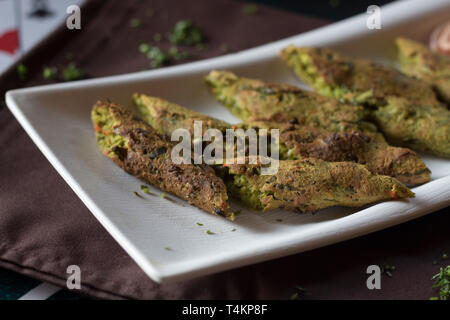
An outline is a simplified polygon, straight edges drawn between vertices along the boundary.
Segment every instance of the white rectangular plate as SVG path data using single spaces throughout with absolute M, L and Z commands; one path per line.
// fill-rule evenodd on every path
M 140 182 L 117 167 L 100 153 L 96 145 L 90 118 L 91 107 L 99 99 L 108 98 L 112 101 L 128 105 L 134 91 L 162 97 L 201 112 L 232 122 L 237 122 L 208 92 L 201 78 L 212 69 L 229 69 L 240 75 L 267 80 L 300 84 L 278 57 L 279 50 L 287 45 L 328 46 L 356 56 L 370 57 L 382 62 L 387 60 L 393 49 L 392 41 L 395 36 L 402 35 L 423 40 L 435 26 L 450 16 L 450 2 L 443 0 L 426 1 L 410 0 L 391 4 L 381 9 L 382 30 L 369 30 L 366 26 L 367 15 L 363 14 L 319 29 L 253 49 L 212 59 L 146 72 L 11 91 L 7 93 L 7 104 L 21 124 L 47 158 L 101 223 L 149 276 L 156 281 L 179 280 L 207 274 L 279 257 L 315 248 L 372 232 L 415 218 L 450 205 L 450 161 L 426 156 L 425 161 L 432 171 L 432 181 L 415 189 L 416 198 L 408 201 L 390 201 L 368 207 L 361 210 L 338 208 L 324 210 L 314 215 L 283 212 L 254 213 L 245 211 L 233 222 L 207 214 L 189 205 L 183 206 L 158 197 L 146 196 L 145 200 L 136 197 L 132 192 L 139 190 Z M 210 230 L 215 233 L 209 236 L 205 230 Z

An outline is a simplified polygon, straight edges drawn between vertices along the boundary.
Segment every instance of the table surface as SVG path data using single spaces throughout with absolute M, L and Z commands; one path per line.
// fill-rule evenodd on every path
M 293 275 L 291 279 L 268 285 L 257 279 L 254 288 L 249 290 L 248 298 L 253 298 L 251 291 L 257 290 L 259 283 L 264 290 L 274 290 L 257 296 L 272 298 L 288 298 L 294 292 L 297 285 L 306 288 L 306 293 L 302 293 L 303 298 L 337 299 L 379 298 L 394 299 L 425 299 L 436 294 L 431 289 L 431 276 L 449 262 L 442 258 L 443 253 L 450 252 L 450 236 L 447 231 L 450 220 L 446 214 L 447 209 L 389 229 L 352 240 L 297 255 L 267 262 L 264 264 L 268 274 L 272 268 L 276 269 L 283 265 L 287 273 Z M 5 269 L 0 269 L 0 299 L 78 299 L 83 298 L 76 294 Z M 260 0 L 255 2 L 278 7 L 288 11 L 301 13 L 336 21 L 364 11 L 372 1 L 360 1 L 357 6 L 339 0 L 306 2 Z M 383 274 L 382 283 L 382 290 L 366 293 L 366 267 L 372 264 L 388 264 L 396 266 L 396 271 L 392 272 L 392 277 Z M 253 268 L 259 268 L 260 264 L 239 269 L 232 272 L 252 273 Z M 51 22 L 47 25 L 43 22 L 45 31 L 39 37 L 48 32 L 55 26 Z M 11 60 L 0 59 L 0 73 L 3 64 L 10 63 L 18 56 Z M 0 21 L 5 21 L 2 16 L 6 13 L 0 9 Z M 63 19 L 65 11 L 55 10 Z M 30 1 L 25 1 L 24 8 L 30 8 Z M 47 4 L 52 8 L 54 0 Z M 380 1 L 380 5 L 390 1 Z M 3 27 L 0 23 L 0 35 Z M 54 15 L 51 21 L 57 20 Z M 32 46 L 27 45 L 26 50 Z M 263 277 L 265 273 L 259 273 Z

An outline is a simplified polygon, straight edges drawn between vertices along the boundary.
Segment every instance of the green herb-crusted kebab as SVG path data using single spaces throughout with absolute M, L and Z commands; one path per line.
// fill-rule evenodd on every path
M 315 48 L 290 46 L 281 51 L 281 57 L 294 71 L 300 79 L 323 95 L 337 98 L 347 102 L 372 105 L 376 107 L 381 104 L 386 104 L 385 97 L 406 97 L 420 104 L 435 107 L 441 106 L 432 88 L 426 84 L 406 76 L 395 69 L 377 64 L 367 60 L 348 57 L 326 48 Z
M 416 153 L 409 149 L 389 146 L 382 135 L 378 132 L 373 124 L 363 121 L 365 112 L 362 107 L 339 103 L 337 100 L 320 96 L 295 87 L 279 84 L 268 83 L 258 80 L 238 77 L 231 72 L 223 71 L 212 71 L 205 79 L 218 100 L 239 117 L 245 121 L 246 126 L 256 126 L 262 128 L 275 128 L 280 129 L 280 144 L 281 157 L 291 159 L 313 157 L 328 161 L 354 161 L 366 165 L 371 172 L 395 177 L 402 182 L 408 185 L 419 185 L 430 180 L 430 172 L 424 163 Z
M 234 196 L 239 197 L 244 204 L 253 209 L 265 211 L 280 208 L 291 210 L 299 210 L 303 212 L 312 211 L 334 206 L 341 206 L 356 207 L 385 200 L 414 197 L 414 193 L 396 179 L 391 177 L 374 174 L 369 171 L 362 165 L 351 162 L 327 162 L 319 159 L 309 158 L 308 159 L 279 161 L 279 168 L 277 173 L 273 175 L 260 175 L 261 165 L 251 165 L 233 164 L 227 166 L 228 171 L 224 178 L 228 188 Z
M 432 88 L 424 82 L 404 75 L 395 69 L 379 65 L 366 60 L 347 57 L 325 48 L 308 48 L 291 46 L 281 52 L 282 57 L 285 61 L 295 72 L 299 78 L 323 95 L 337 98 L 343 101 L 363 105 L 370 114 L 371 120 L 375 122 L 388 140 L 397 145 L 406 146 L 419 151 L 426 151 L 431 152 L 439 156 L 450 157 L 450 111 L 437 98 Z
M 450 58 L 444 55 L 432 52 L 428 47 L 418 42 L 400 37 L 395 40 L 398 51 L 398 59 L 400 63 L 401 71 L 407 75 L 423 80 L 434 88 L 440 98 L 448 104 L 450 104 Z
M 413 193 L 396 179 L 385 176 L 373 174 L 363 166 L 350 162 L 336 162 L 330 163 L 317 159 L 302 158 L 298 160 L 285 160 L 279 161 L 279 171 L 273 175 L 260 175 L 260 165 L 238 164 L 215 166 L 216 170 L 224 177 L 228 190 L 250 208 L 257 210 L 269 210 L 278 208 L 293 209 L 298 209 L 302 211 L 312 211 L 332 206 L 358 206 L 388 199 L 412 197 Z M 224 122 L 157 98 L 139 94 L 134 94 L 134 100 L 141 114 L 147 122 L 152 124 L 161 134 L 170 135 L 173 130 L 180 128 L 187 129 L 193 132 L 193 121 L 198 120 L 203 120 L 204 125 L 203 129 L 216 128 L 223 131 L 229 128 L 235 127 Z M 259 126 L 255 123 L 250 125 L 242 124 L 243 128 Z M 268 123 L 258 124 L 263 127 Z
M 234 215 L 229 211 L 227 191 L 223 181 L 215 175 L 214 170 L 207 165 L 175 164 L 171 159 L 171 151 L 173 144 L 161 136 L 150 126 L 141 120 L 134 117 L 131 113 L 120 106 L 109 102 L 98 102 L 94 105 L 91 115 L 96 135 L 97 142 L 100 148 L 106 156 L 113 160 L 116 164 L 127 172 L 164 191 L 172 193 L 185 200 L 197 207 L 213 214 L 223 216 L 232 220 Z
M 264 121 L 287 122 L 334 131 L 362 130 L 378 134 L 376 128 L 373 124 L 363 121 L 370 115 L 363 107 L 339 103 L 333 99 L 328 99 L 319 95 L 288 85 L 263 82 L 259 80 L 239 77 L 231 72 L 213 70 L 205 78 L 206 84 L 210 87 L 217 100 L 230 110 L 234 115 L 244 121 Z
M 149 123 L 159 134 L 166 135 L 170 135 L 175 129 L 182 128 L 189 130 L 192 136 L 194 134 L 194 121 L 202 121 L 203 128 L 214 128 L 223 132 L 227 129 L 232 127 L 231 125 L 225 122 L 208 116 L 159 98 L 137 93 L 133 95 L 133 101 L 143 119 Z
M 318 158 L 329 162 L 350 161 L 365 165 L 370 172 L 382 175 L 392 176 L 408 186 L 416 186 L 430 181 L 430 171 L 417 153 L 407 148 L 395 147 L 388 145 L 384 140 L 378 141 L 361 131 L 337 132 L 331 132 L 323 129 L 301 126 L 294 124 L 288 124 L 272 122 L 260 122 L 247 122 L 245 126 L 252 126 L 260 128 L 272 128 L 279 129 L 280 141 L 280 153 L 286 159 Z

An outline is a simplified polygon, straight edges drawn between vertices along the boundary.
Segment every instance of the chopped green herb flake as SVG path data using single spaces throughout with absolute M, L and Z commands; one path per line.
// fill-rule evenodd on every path
M 141 24 L 141 20 L 137 18 L 133 18 L 132 20 L 131 18 L 130 25 L 131 27 L 135 28 L 140 27 L 142 23 Z
M 179 50 L 176 46 L 172 46 L 168 51 L 168 55 L 172 58 L 176 60 L 184 59 L 189 57 L 190 56 L 189 52 L 183 52 L 179 51 Z
M 176 23 L 173 30 L 168 37 L 170 42 L 177 44 L 191 45 L 195 45 L 204 42 L 204 37 L 201 31 L 192 21 L 188 20 L 181 20 Z
M 167 197 L 166 193 L 162 192 L 160 196 L 162 198 L 166 199 Z
M 220 47 L 220 50 L 223 52 L 227 52 L 228 50 L 228 45 L 224 43 L 224 45 L 223 43 Z
M 151 67 L 153 68 L 157 68 L 168 62 L 169 58 L 160 48 L 154 46 L 148 51 L 147 56 L 150 60 L 151 58 Z
M 83 71 L 78 68 L 74 62 L 70 62 L 63 70 L 63 79 L 66 81 L 71 81 L 83 79 L 84 75 Z
M 156 42 L 160 42 L 162 39 L 162 35 L 159 33 L 155 33 L 153 36 L 153 40 Z
M 247 4 L 249 5 L 244 5 L 242 8 L 242 13 L 246 15 L 254 15 L 258 13 L 259 11 L 259 7 L 257 5 L 251 4 Z
M 54 80 L 57 78 L 58 72 L 57 68 L 55 67 L 44 67 L 43 70 L 43 78 L 49 80 Z
M 295 286 L 294 290 L 295 290 L 293 294 L 290 296 L 290 300 L 298 300 L 303 296 L 306 294 L 306 289 L 300 286 Z
M 205 44 L 202 43 L 198 44 L 195 46 L 198 51 L 201 51 L 208 48 L 209 47 Z
M 388 277 L 392 277 L 392 272 L 396 270 L 396 267 L 394 266 L 388 265 L 390 264 L 386 264 L 381 266 L 381 270 L 382 274 L 386 274 Z
M 28 68 L 23 64 L 19 64 L 17 67 L 17 72 L 20 80 L 25 80 L 28 72 Z
M 199 226 L 203 226 L 203 224 L 198 222 L 196 224 Z
M 215 233 L 210 230 L 208 230 L 205 232 L 209 235 L 214 235 Z
M 133 194 L 138 197 L 141 198 L 143 197 L 137 192 L 135 191 L 134 190 Z
M 151 49 L 151 45 L 147 43 L 141 43 L 139 46 L 139 51 L 144 54 L 147 54 L 150 50 Z
M 238 229 L 234 228 L 230 231 L 234 232 Z
M 71 52 L 67 52 L 65 55 L 66 60 L 70 61 L 74 59 L 74 54 Z
M 154 195 L 153 194 L 147 186 L 143 185 L 140 186 L 142 192 L 150 195 Z
M 166 247 L 163 248 L 167 251 L 171 251 L 172 250 L 171 247 L 166 246 Z
M 443 255 L 442 253 L 442 259 L 444 260 L 448 258 L 448 256 L 445 252 Z

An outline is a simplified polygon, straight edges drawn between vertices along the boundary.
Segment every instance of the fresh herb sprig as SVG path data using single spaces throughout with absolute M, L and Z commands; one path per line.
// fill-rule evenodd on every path
M 449 300 L 450 298 L 450 265 L 449 265 L 444 268 L 440 267 L 440 272 L 432 277 L 432 280 L 436 280 L 435 281 L 432 287 L 434 289 L 439 289 L 439 298 L 437 297 L 433 297 L 429 299 L 435 300 L 439 299 L 440 300 Z

